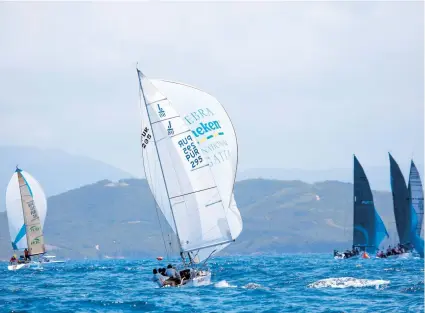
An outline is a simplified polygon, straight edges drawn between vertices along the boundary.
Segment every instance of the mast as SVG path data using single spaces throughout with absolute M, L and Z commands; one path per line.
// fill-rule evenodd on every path
M 140 74 L 143 75 L 143 74 L 136 66 L 136 70 L 138 75 L 140 89 L 145 105 L 146 111 L 148 118 L 150 127 L 152 131 L 152 138 L 155 146 L 155 150 L 158 158 L 159 163 L 162 176 L 164 183 L 168 201 L 170 206 L 170 211 L 171 211 L 175 229 L 176 230 L 176 234 L 180 248 L 180 255 L 184 263 L 186 261 L 185 260 L 183 256 L 183 253 L 177 227 L 175 220 L 173 209 L 170 198 L 167 184 L 164 173 L 160 156 L 155 138 L 154 130 L 153 129 L 149 112 L 148 108 L 142 85 Z

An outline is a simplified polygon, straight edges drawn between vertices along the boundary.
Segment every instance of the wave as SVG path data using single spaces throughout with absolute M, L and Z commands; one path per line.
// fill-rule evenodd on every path
M 338 278 L 329 278 L 320 280 L 315 282 L 308 285 L 309 288 L 355 288 L 370 287 L 374 287 L 378 288 L 382 285 L 386 285 L 390 284 L 390 281 L 384 280 L 359 279 L 352 277 L 340 277 Z

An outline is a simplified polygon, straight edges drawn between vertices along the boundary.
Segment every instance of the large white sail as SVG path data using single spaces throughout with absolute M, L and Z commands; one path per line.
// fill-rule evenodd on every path
M 161 80 L 150 80 L 155 87 L 165 96 L 170 100 L 172 106 L 179 112 L 186 124 L 192 132 L 201 150 L 210 164 L 213 175 L 218 187 L 223 200 L 227 218 L 233 239 L 236 239 L 240 234 L 243 228 L 242 219 L 233 194 L 233 189 L 236 176 L 238 155 L 236 134 L 231 121 L 226 111 L 216 98 L 205 92 L 197 88 L 185 84 Z M 227 246 L 228 244 L 218 247 L 214 247 L 210 249 L 205 249 L 199 254 L 200 258 L 204 258 L 214 251 L 215 253 Z
M 10 236 L 13 249 L 18 250 L 29 249 L 30 254 L 35 254 L 44 253 L 44 242 L 42 232 L 47 211 L 46 198 L 40 184 L 27 172 L 17 169 L 13 175 L 8 185 L 6 193 L 6 204 Z
M 421 233 L 423 228 L 424 202 L 424 196 L 423 189 L 419 173 L 413 161 L 412 160 L 410 170 L 408 187 L 409 193 L 410 206 L 412 207 L 416 214 L 417 221 L 415 232 L 418 237 L 421 237 Z
M 142 110 L 142 133 L 141 140 L 146 178 L 158 205 L 178 238 L 181 252 L 190 252 L 230 242 L 232 237 L 223 204 L 222 198 L 212 175 L 210 167 L 196 141 L 195 137 L 170 102 L 142 73 L 138 70 L 142 101 L 146 105 Z

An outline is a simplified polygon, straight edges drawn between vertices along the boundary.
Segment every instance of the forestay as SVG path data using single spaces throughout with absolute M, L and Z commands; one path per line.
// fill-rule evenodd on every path
M 223 201 L 203 152 L 201 151 L 194 135 L 174 108 L 167 97 L 158 91 L 159 90 L 138 70 L 142 101 L 142 136 L 141 136 L 145 174 L 151 190 L 159 207 L 178 238 L 181 252 L 189 252 L 230 242 L 232 238 L 223 205 Z
M 17 169 L 9 182 L 6 193 L 6 202 L 9 230 L 11 238 L 12 246 L 14 250 L 21 250 L 28 248 L 31 255 L 44 253 L 44 240 L 42 232 L 46 215 L 47 208 L 45 195 L 39 183 L 27 172 Z
M 237 169 L 238 152 L 236 135 L 231 121 L 226 111 L 216 98 L 205 92 L 197 88 L 184 84 L 175 82 L 160 80 L 149 80 L 163 96 L 170 100 L 171 105 L 176 109 L 183 118 L 184 122 L 191 131 L 195 139 L 207 161 L 210 164 L 211 170 L 223 201 L 227 220 L 231 231 L 232 239 L 236 239 L 240 234 L 243 226 L 241 216 L 235 201 L 233 191 Z M 204 259 L 209 256 L 212 252 L 216 253 L 229 244 L 226 244 L 197 252 L 192 255 L 193 259 Z

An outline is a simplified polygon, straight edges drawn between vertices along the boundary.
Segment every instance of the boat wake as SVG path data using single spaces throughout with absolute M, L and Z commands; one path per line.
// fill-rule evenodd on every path
M 223 281 L 220 281 L 214 284 L 214 287 L 219 288 L 234 288 L 238 287 L 234 285 L 230 285 L 226 280 L 221 280 Z
M 374 287 L 378 288 L 383 285 L 388 285 L 391 281 L 383 280 L 359 279 L 351 277 L 341 277 L 339 278 L 329 278 L 320 280 L 308 285 L 309 288 L 354 288 L 370 287 Z

